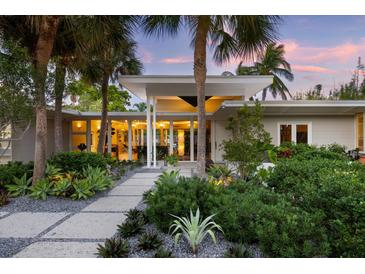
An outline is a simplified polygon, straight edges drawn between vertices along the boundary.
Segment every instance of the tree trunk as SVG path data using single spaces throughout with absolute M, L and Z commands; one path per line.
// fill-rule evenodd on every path
M 104 75 L 103 75 L 101 91 L 102 91 L 102 111 L 101 124 L 99 138 L 98 149 L 98 153 L 104 154 L 104 150 L 106 135 L 107 130 L 108 110 L 108 95 L 109 77 L 109 73 L 106 72 L 108 71 L 104 71 Z
M 33 63 L 35 70 L 35 100 L 36 122 L 35 145 L 34 165 L 33 176 L 33 184 L 44 177 L 46 159 L 47 141 L 47 116 L 45 96 L 45 83 L 47 75 L 47 67 L 52 51 L 53 45 L 58 27 L 60 16 L 42 16 L 39 31 L 38 38 L 35 49 Z
M 63 95 L 65 87 L 66 66 L 65 65 L 62 59 L 59 63 L 58 61 L 56 65 L 55 82 L 55 99 L 54 134 L 54 152 L 57 153 L 63 151 L 63 142 L 62 119 L 62 109 Z
M 206 127 L 205 104 L 205 84 L 207 71 L 206 66 L 206 50 L 207 36 L 209 25 L 209 16 L 199 16 L 198 21 L 197 29 L 195 38 L 194 57 L 194 76 L 196 84 L 197 95 L 198 109 L 198 132 L 197 155 L 197 173 L 200 177 L 205 175 L 206 151 Z

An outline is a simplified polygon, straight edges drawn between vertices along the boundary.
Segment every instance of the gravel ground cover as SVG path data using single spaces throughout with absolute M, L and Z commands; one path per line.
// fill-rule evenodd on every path
M 195 255 L 192 253 L 189 245 L 187 241 L 183 238 L 175 245 L 174 240 L 172 236 L 162 232 L 153 224 L 148 224 L 144 226 L 144 232 L 155 232 L 163 242 L 162 247 L 172 252 L 172 256 L 178 258 L 219 258 L 224 257 L 226 252 L 233 244 L 225 239 L 221 233 L 216 233 L 217 245 L 212 241 L 210 237 L 206 237 L 199 247 L 198 253 Z M 153 258 L 156 252 L 156 250 L 145 251 L 138 248 L 138 239 L 141 234 L 136 235 L 136 236 L 128 238 L 128 241 L 130 245 L 130 251 L 128 257 L 135 258 Z M 256 246 L 250 246 L 249 248 L 251 253 L 253 257 L 258 258 L 264 257 Z M 136 208 L 140 210 L 145 210 L 146 206 L 143 201 L 138 204 Z M 113 236 L 118 238 L 118 232 Z
M 8 214 L 0 218 L 0 219 L 8 216 L 13 213 L 20 212 L 66 212 L 70 213 L 67 217 L 54 224 L 37 236 L 32 238 L 0 238 L 0 258 L 11 257 L 27 246 L 38 241 L 43 241 L 42 236 L 60 224 L 61 222 L 79 212 L 84 208 L 99 198 L 107 195 L 109 190 L 97 193 L 96 195 L 86 200 L 81 200 L 75 201 L 71 199 L 60 198 L 60 197 L 49 196 L 47 200 L 43 201 L 34 199 L 26 196 L 14 198 L 11 199 L 9 204 L 0 208 L 0 212 L 7 212 Z M 144 171 L 140 168 L 136 168 L 136 169 L 129 171 L 117 181 L 114 187 L 122 184 L 130 177 L 137 172 Z M 77 241 L 84 242 L 91 241 L 88 239 L 77 239 Z M 62 241 L 61 239 L 53 240 L 48 238 L 47 241 Z M 102 241 L 105 239 L 98 239 L 97 241 Z M 63 241 L 70 241 L 66 239 Z

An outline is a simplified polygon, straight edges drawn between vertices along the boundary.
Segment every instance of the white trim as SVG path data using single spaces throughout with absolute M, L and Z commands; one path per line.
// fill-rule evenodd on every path
M 214 163 L 216 158 L 215 152 L 216 153 L 215 145 L 216 139 L 216 129 L 215 120 L 211 120 L 211 159 Z
M 156 110 L 157 106 L 156 101 L 156 97 L 153 97 L 153 167 L 156 168 L 157 166 L 157 155 L 156 134 Z
M 283 125 L 291 125 L 291 141 L 295 143 L 296 143 L 296 126 L 299 125 L 307 125 L 308 131 L 308 137 L 307 135 L 308 140 L 308 144 L 310 145 L 313 143 L 312 136 L 312 122 L 310 121 L 280 121 L 278 122 L 277 123 L 277 145 L 279 145 L 281 144 L 280 135 L 280 126 Z
M 194 160 L 194 120 L 195 119 L 191 118 L 190 123 L 190 161 L 193 162 Z
M 132 160 L 132 120 L 128 120 L 128 159 L 131 160 Z
M 150 168 L 151 166 L 151 121 L 150 96 L 147 96 L 147 109 L 146 113 L 147 119 L 146 118 L 147 122 L 147 168 Z
M 169 122 L 169 155 L 172 155 L 173 153 L 173 122 L 172 118 Z
M 111 120 L 109 117 L 108 122 L 107 135 L 108 139 L 107 146 L 107 151 L 109 155 L 111 153 L 112 143 L 112 139 L 111 130 L 112 126 L 111 124 Z M 103 151 L 104 149 L 104 143 L 103 145 Z

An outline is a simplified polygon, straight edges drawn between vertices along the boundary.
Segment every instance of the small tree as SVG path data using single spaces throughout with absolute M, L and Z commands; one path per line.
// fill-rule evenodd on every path
M 222 145 L 224 152 L 223 158 L 234 165 L 242 178 L 246 178 L 254 173 L 257 167 L 264 159 L 264 153 L 269 143 L 270 145 L 271 139 L 270 134 L 265 131 L 262 121 L 262 110 L 260 104 L 257 102 L 254 108 L 251 108 L 246 105 L 239 110 L 234 117 L 229 118 L 227 129 L 232 131 L 232 137 L 228 140 L 224 140 Z

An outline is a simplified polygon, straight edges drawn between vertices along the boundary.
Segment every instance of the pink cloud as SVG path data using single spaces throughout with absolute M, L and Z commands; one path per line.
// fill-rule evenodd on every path
M 152 63 L 154 59 L 153 54 L 149 51 L 143 48 L 140 48 L 141 58 L 143 63 Z
M 190 56 L 176 56 L 178 57 L 165 58 L 161 60 L 162 63 L 169 64 L 180 64 L 189 63 L 193 62 L 193 58 Z
M 349 42 L 336 45 L 332 47 L 323 47 L 305 46 L 300 44 L 294 40 L 286 40 L 282 42 L 285 46 L 286 53 L 286 57 L 289 62 L 296 63 L 313 63 L 317 64 L 323 62 L 332 63 L 345 63 L 351 60 L 356 60 L 356 57 L 360 55 L 365 49 L 365 41 L 363 38 L 360 43 L 353 43 Z
M 291 67 L 294 71 L 301 72 L 309 72 L 322 73 L 326 73 L 331 74 L 335 73 L 334 71 L 324 67 L 311 65 L 292 65 Z

